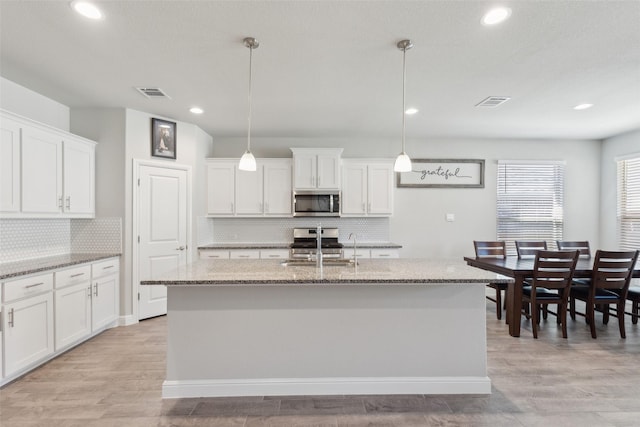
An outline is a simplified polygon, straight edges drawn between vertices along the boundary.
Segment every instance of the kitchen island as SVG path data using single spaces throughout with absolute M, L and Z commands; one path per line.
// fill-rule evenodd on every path
M 168 333 L 167 372 L 162 394 L 166 398 L 189 397 L 271 395 L 398 394 L 488 394 L 491 388 L 486 367 L 485 282 L 510 279 L 467 266 L 463 260 L 439 261 L 420 259 L 368 260 L 360 260 L 357 266 L 326 266 L 320 269 L 314 266 L 284 266 L 276 260 L 201 260 L 166 275 L 161 279 L 142 281 L 142 285 L 166 284 L 168 288 Z

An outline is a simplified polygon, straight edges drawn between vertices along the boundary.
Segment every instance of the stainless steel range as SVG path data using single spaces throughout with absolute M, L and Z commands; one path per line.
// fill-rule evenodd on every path
M 318 228 L 294 228 L 293 233 L 294 240 L 290 247 L 290 259 L 305 259 L 307 260 L 316 259 L 318 242 L 318 236 L 317 232 Z M 337 228 L 321 228 L 320 238 L 322 258 L 343 258 L 343 244 L 338 242 L 339 233 Z

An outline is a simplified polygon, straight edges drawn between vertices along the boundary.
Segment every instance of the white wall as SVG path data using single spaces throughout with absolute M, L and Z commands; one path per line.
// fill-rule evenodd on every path
M 566 160 L 565 205 L 565 217 L 564 238 L 569 239 L 589 240 L 596 248 L 599 243 L 599 216 L 600 160 L 601 142 L 590 140 L 482 140 L 462 139 L 456 140 L 421 141 L 407 140 L 407 151 L 412 158 L 459 159 L 469 158 L 485 159 L 485 189 L 395 188 L 395 213 L 389 223 L 389 239 L 404 246 L 401 254 L 406 257 L 422 257 L 441 258 L 458 257 L 473 253 L 472 239 L 496 239 L 496 197 L 497 159 L 521 159 Z M 333 139 L 307 138 L 252 138 L 252 150 L 257 157 L 291 157 L 290 147 L 344 147 L 343 157 L 381 157 L 394 158 L 400 150 L 399 142 L 395 140 L 352 138 Z M 238 157 L 244 152 L 246 139 L 215 140 L 213 157 Z M 455 213 L 455 222 L 445 222 L 446 213 Z
M 615 250 L 619 249 L 617 238 L 617 197 L 616 193 L 617 179 L 617 167 L 616 160 L 634 154 L 640 157 L 640 130 L 631 132 L 607 139 L 603 141 L 601 159 L 601 175 L 600 180 L 601 184 L 600 217 L 600 240 L 603 249 Z
M 62 130 L 69 131 L 69 124 L 70 112 L 68 107 L 29 89 L 4 78 L 0 76 L 0 108 L 4 109 L 39 122 L 44 123 Z

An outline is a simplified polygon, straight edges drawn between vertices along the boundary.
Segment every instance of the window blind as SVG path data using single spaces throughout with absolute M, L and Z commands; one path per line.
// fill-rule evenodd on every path
M 550 250 L 555 248 L 555 240 L 562 240 L 563 230 L 564 170 L 564 162 L 534 162 L 500 161 L 498 165 L 497 194 L 497 239 L 506 241 L 508 255 L 516 254 L 514 240 L 546 240 Z
M 618 161 L 617 166 L 617 183 L 618 207 L 617 211 L 618 225 L 618 238 L 620 250 L 635 250 L 640 249 L 640 155 L 639 157 Z

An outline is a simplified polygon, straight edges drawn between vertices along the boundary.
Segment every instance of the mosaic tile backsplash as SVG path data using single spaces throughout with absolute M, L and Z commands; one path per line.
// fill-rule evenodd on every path
M 121 252 L 122 245 L 121 218 L 101 218 L 97 219 L 0 219 L 0 262 L 3 263 L 35 258 L 59 255 L 75 252 Z
M 339 227 L 339 241 L 347 241 L 350 233 L 355 233 L 359 242 L 387 242 L 389 238 L 389 218 L 383 218 L 206 218 L 206 221 L 198 221 L 198 227 L 199 245 L 211 243 L 232 243 L 241 242 L 268 243 L 291 242 L 293 238 L 293 228 L 300 227 L 315 227 L 319 224 L 325 227 Z M 207 235 L 213 227 L 212 240 L 204 241 Z

